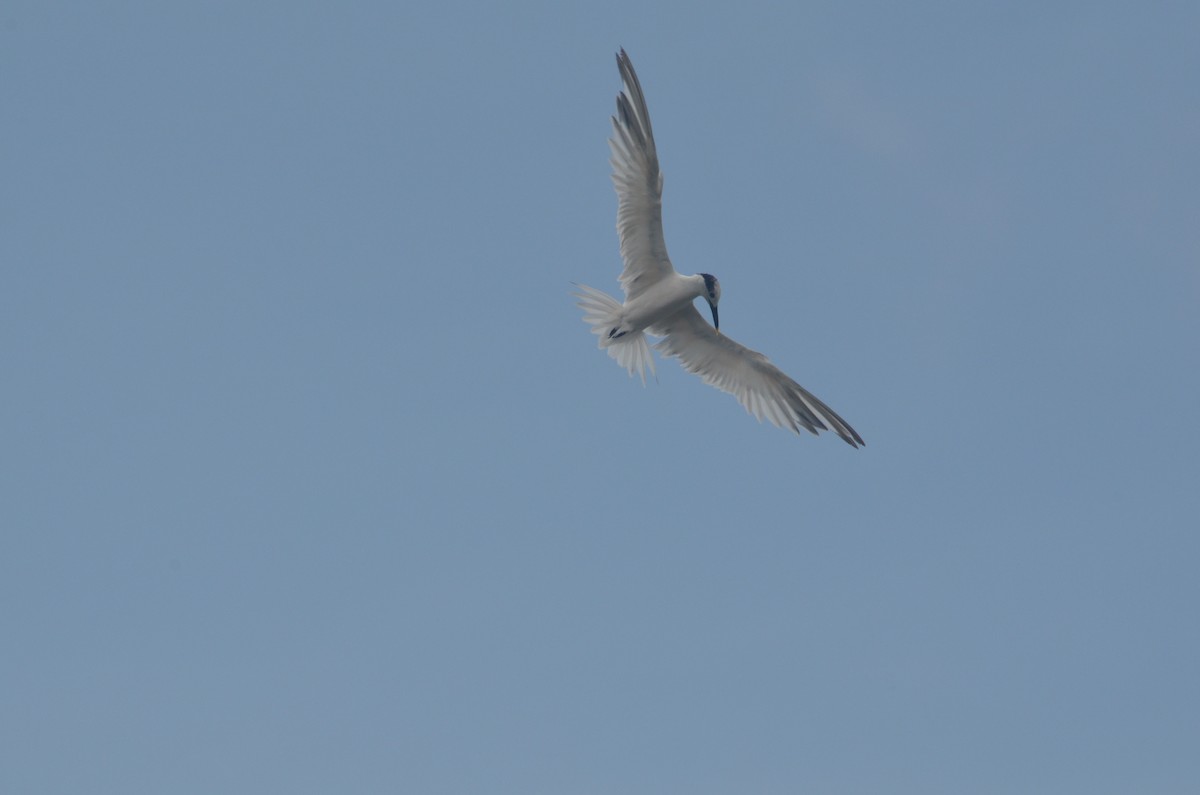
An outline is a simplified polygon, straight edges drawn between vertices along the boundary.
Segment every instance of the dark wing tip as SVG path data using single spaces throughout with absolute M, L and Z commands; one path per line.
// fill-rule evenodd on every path
M 814 426 L 808 429 L 814 433 L 821 431 L 832 431 L 848 444 L 856 449 L 865 444 L 860 435 L 839 415 L 825 403 L 794 381 L 788 378 L 791 395 L 788 402 L 793 411 L 805 422 Z
M 839 426 L 834 429 L 839 436 L 848 444 L 856 449 L 860 447 L 865 447 L 865 442 L 857 432 L 843 420 L 838 416 Z

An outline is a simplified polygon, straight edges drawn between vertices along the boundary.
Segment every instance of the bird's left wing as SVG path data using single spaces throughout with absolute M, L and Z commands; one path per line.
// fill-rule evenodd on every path
M 655 347 L 665 355 L 678 358 L 687 371 L 697 375 L 706 383 L 734 395 L 747 410 L 761 421 L 765 417 L 775 425 L 798 433 L 803 428 L 815 434 L 822 430 L 832 430 L 853 447 L 865 444 L 857 432 L 834 411 L 771 363 L 767 357 L 719 333 L 703 319 L 694 306 L 689 306 L 649 329 L 652 334 L 664 337 Z
M 647 106 L 639 81 L 628 56 L 623 49 L 617 54 L 617 63 L 625 88 L 617 97 L 617 113 L 612 118 L 613 134 L 609 141 L 611 153 L 612 179 L 619 198 L 617 220 L 621 254 L 625 264 L 619 280 L 628 300 L 632 299 L 665 276 L 675 272 L 667 254 L 663 233 L 661 208 L 663 183 Z

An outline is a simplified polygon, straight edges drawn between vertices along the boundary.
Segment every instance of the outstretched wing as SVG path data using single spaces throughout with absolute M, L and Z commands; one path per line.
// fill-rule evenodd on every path
M 822 430 L 832 430 L 853 447 L 865 444 L 860 436 L 834 411 L 772 364 L 766 356 L 750 349 L 719 333 L 707 323 L 692 305 L 650 328 L 651 333 L 665 338 L 655 345 L 664 355 L 678 358 L 688 371 L 699 376 L 704 382 L 734 395 L 747 410 L 761 421 L 765 417 L 775 425 L 798 433 L 803 428 L 815 434 Z
M 623 49 L 617 54 L 617 63 L 625 88 L 617 97 L 617 113 L 612 117 L 613 135 L 609 140 L 611 152 L 612 178 L 619 199 L 617 221 L 621 254 L 625 264 L 620 279 L 627 300 L 634 298 L 660 279 L 674 271 L 667 254 L 663 233 L 661 210 L 663 179 L 659 166 L 650 120 L 643 92 L 629 57 Z

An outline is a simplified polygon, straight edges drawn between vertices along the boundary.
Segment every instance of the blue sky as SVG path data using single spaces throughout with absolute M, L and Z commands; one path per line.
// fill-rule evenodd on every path
M 1187 793 L 1200 787 L 1199 581 L 1200 355 L 1200 9 L 1189 3 L 954 4 L 440 3 L 7 3 L 0 12 L 0 363 L 6 378 L 0 401 L 0 788 L 7 792 L 834 793 Z M 665 175 L 665 231 L 676 268 L 722 279 L 721 330 L 765 353 L 844 416 L 868 442 L 857 452 L 830 435 L 800 438 L 763 424 L 668 360 L 646 389 L 600 353 L 568 294 L 574 280 L 614 291 L 620 266 L 605 141 L 619 81 L 612 53 L 627 48 L 646 90 Z

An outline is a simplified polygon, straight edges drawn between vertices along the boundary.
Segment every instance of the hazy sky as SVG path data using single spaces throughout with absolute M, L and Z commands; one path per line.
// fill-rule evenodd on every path
M 1196 3 L 295 3 L 9 3 L 0 12 L 0 791 L 16 793 L 1056 793 L 1200 792 L 1200 54 Z M 763 423 L 668 360 L 645 389 L 598 350 L 569 295 L 573 280 L 616 292 L 619 263 L 606 139 L 620 81 L 612 54 L 625 46 L 645 87 L 665 175 L 665 233 L 676 268 L 720 277 L 722 331 L 762 351 L 846 418 L 868 442 L 857 452 L 833 436 L 797 437 Z

